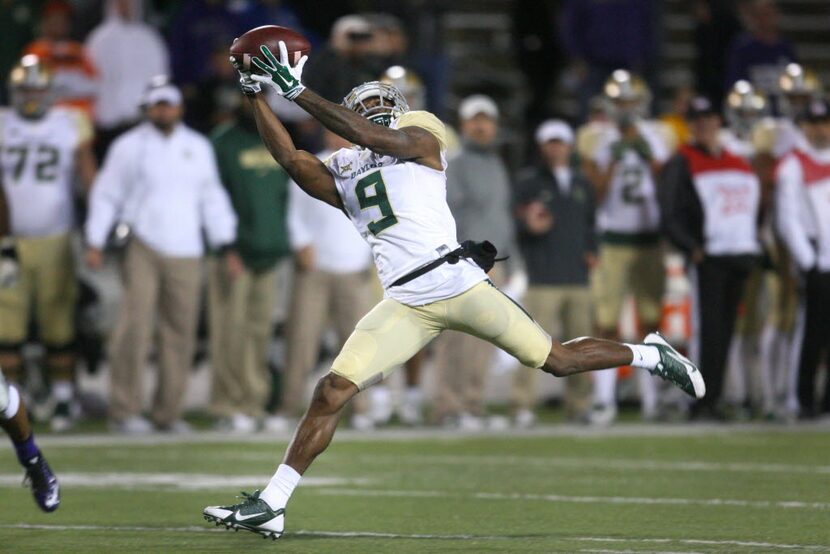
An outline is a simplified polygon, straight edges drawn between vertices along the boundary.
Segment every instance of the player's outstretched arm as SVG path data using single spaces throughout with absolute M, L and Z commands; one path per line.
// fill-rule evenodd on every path
M 365 147 L 379 154 L 393 156 L 401 159 L 412 160 L 435 169 L 442 169 L 439 142 L 430 132 L 415 126 L 398 130 L 378 125 L 342 106 L 324 99 L 301 83 L 301 73 L 306 59 L 305 55 L 293 68 L 288 62 L 288 55 L 284 42 L 280 42 L 280 60 L 265 46 L 260 47 L 263 58 L 254 57 L 251 62 L 267 75 L 251 75 L 254 81 L 267 84 L 275 89 L 279 94 L 296 103 L 331 131 L 355 144 Z
M 296 148 L 288 132 L 270 108 L 263 95 L 248 96 L 252 104 L 258 131 L 266 147 L 274 158 L 304 191 L 311 196 L 336 207 L 342 209 L 342 201 L 337 191 L 333 176 L 322 162 L 315 156 L 305 151 Z

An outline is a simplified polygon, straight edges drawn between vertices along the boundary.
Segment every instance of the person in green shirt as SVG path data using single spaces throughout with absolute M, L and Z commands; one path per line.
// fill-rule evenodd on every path
M 222 181 L 228 192 L 238 219 L 237 240 L 233 247 L 236 255 L 211 260 L 208 285 L 211 360 L 213 371 L 211 410 L 224 428 L 239 432 L 253 432 L 264 413 L 264 408 L 270 388 L 266 359 L 277 289 L 276 263 L 290 252 L 287 227 L 288 175 L 273 159 L 261 141 L 248 102 L 242 102 L 233 121 L 219 125 L 211 134 Z

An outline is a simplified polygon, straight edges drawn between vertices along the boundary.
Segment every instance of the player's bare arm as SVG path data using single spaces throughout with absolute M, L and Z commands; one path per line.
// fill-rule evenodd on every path
M 434 169 L 441 170 L 442 166 L 439 141 L 429 132 L 417 127 L 407 127 L 403 129 L 393 129 L 377 124 L 347 108 L 324 99 L 300 83 L 300 79 L 305 57 L 299 61 L 295 67 L 290 66 L 285 42 L 280 42 L 280 60 L 265 45 L 261 46 L 262 58 L 253 57 L 252 63 L 266 75 L 251 75 L 254 81 L 272 86 L 278 93 L 296 103 L 330 130 L 353 143 L 367 148 L 379 154 L 392 156 L 400 159 L 411 160 Z
M 398 130 L 376 124 L 362 116 L 338 104 L 326 100 L 307 87 L 296 99 L 296 103 L 330 130 L 353 143 L 362 146 L 380 154 L 408 160 L 412 160 L 434 169 L 441 170 L 440 144 L 433 134 L 419 127 L 408 127 Z
M 92 141 L 86 141 L 77 147 L 75 154 L 75 165 L 77 173 L 83 187 L 83 194 L 89 194 L 97 172 L 97 164 L 92 145 Z
M 591 160 L 585 160 L 582 164 L 583 172 L 590 182 L 593 184 L 597 203 L 602 203 L 608 194 L 613 175 L 616 168 L 616 162 L 612 162 L 605 170 L 601 169 L 595 161 Z
M 331 174 L 322 162 L 315 156 L 305 151 L 296 148 L 288 132 L 268 105 L 263 95 L 258 94 L 249 97 L 253 109 L 258 130 L 266 147 L 274 158 L 304 191 L 311 196 L 338 208 L 342 208 L 342 202 L 336 188 L 334 180 Z

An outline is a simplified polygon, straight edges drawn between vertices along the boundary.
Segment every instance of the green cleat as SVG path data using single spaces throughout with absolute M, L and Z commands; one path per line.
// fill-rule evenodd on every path
M 253 494 L 242 492 L 243 501 L 237 504 L 226 506 L 208 506 L 203 511 L 204 520 L 214 522 L 217 526 L 223 525 L 228 529 L 237 530 L 241 529 L 260 534 L 265 538 L 271 538 L 275 540 L 282 536 L 284 527 L 285 508 L 274 510 L 263 500 L 259 498 L 260 491 L 256 490 Z
M 658 333 L 651 333 L 644 340 L 644 344 L 654 346 L 659 350 L 661 360 L 654 370 L 649 370 L 651 374 L 673 383 L 689 395 L 700 400 L 705 396 L 706 389 L 704 380 L 697 366 L 676 350 Z

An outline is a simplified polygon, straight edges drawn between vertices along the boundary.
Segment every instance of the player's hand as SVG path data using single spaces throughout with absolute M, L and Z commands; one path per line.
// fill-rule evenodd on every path
M 238 62 L 234 56 L 230 56 L 230 63 L 236 70 L 240 76 L 239 82 L 241 91 L 247 96 L 253 96 L 261 91 L 261 85 L 252 79 L 252 75 L 249 70 L 245 70 L 240 62 Z M 238 39 L 234 39 L 235 43 Z
M 85 262 L 88 267 L 94 270 L 100 269 L 103 265 L 103 253 L 100 249 L 89 247 L 85 253 Z
M 234 250 L 228 250 L 224 255 L 225 266 L 228 278 L 232 281 L 240 277 L 244 272 L 244 264 L 238 253 Z
M 19 275 L 19 265 L 16 247 L 14 242 L 11 238 L 7 237 L 0 241 L 0 288 L 7 288 L 12 287 L 17 283 Z
M 295 252 L 295 261 L 298 270 L 302 272 L 308 272 L 313 270 L 315 266 L 315 252 L 313 246 L 306 246 Z
M 259 46 L 265 60 L 254 57 L 250 61 L 267 75 L 252 74 L 250 78 L 259 83 L 263 83 L 273 87 L 279 94 L 289 100 L 293 100 L 306 89 L 301 82 L 302 70 L 309 56 L 302 56 L 294 68 L 289 63 L 287 48 L 283 40 L 279 42 L 280 57 L 279 61 L 265 45 Z
M 534 201 L 527 206 L 525 216 L 525 224 L 529 232 L 534 235 L 539 235 L 547 233 L 553 227 L 554 221 L 553 216 L 544 204 L 538 201 Z
M 631 149 L 633 149 L 638 156 L 644 161 L 649 162 L 653 159 L 651 148 L 646 140 L 642 136 L 638 135 L 636 137 L 628 142 Z

